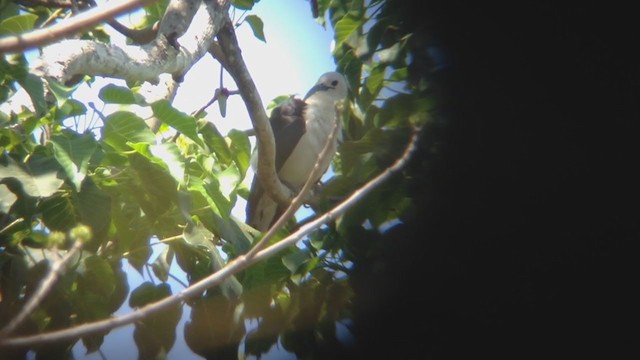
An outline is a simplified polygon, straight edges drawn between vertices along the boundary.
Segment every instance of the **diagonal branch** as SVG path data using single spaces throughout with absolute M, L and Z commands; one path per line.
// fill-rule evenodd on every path
M 278 178 L 275 168 L 275 141 L 271 127 L 259 94 L 242 57 L 240 48 L 230 19 L 227 17 L 225 24 L 218 33 L 218 44 L 210 47 L 209 51 L 225 68 L 236 82 L 256 133 L 259 159 L 257 173 L 263 186 L 272 199 L 287 206 L 293 193 Z
M 29 336 L 0 339 L 0 346 L 27 346 L 37 344 L 55 343 L 60 341 L 74 339 L 98 332 L 105 332 L 120 326 L 126 325 L 145 318 L 153 314 L 184 301 L 189 298 L 197 296 L 206 290 L 220 284 L 227 278 L 259 261 L 270 257 L 288 247 L 293 245 L 300 239 L 318 228 L 324 224 L 341 215 L 354 205 L 363 197 L 385 181 L 392 175 L 402 169 L 415 150 L 419 131 L 415 131 L 409 144 L 402 155 L 394 164 L 356 191 L 348 198 L 328 212 L 311 222 L 305 225 L 283 240 L 260 251 L 250 258 L 245 255 L 241 255 L 227 263 L 223 268 L 176 294 L 145 306 L 131 313 L 118 317 L 81 325 L 66 329 Z
M 156 0 L 118 0 L 107 3 L 103 6 L 86 11 L 71 18 L 63 20 L 56 24 L 46 28 L 36 30 L 23 34 L 15 36 L 0 38 L 0 53 L 23 51 L 35 47 L 42 46 L 83 30 L 93 26 L 104 21 L 109 20 L 123 13 L 130 11 Z
M 73 246 L 64 257 L 54 262 L 48 274 L 41 282 L 36 291 L 29 299 L 18 314 L 3 328 L 0 331 L 0 338 L 6 336 L 12 332 L 23 323 L 26 318 L 34 311 L 54 285 L 60 276 L 67 262 L 82 248 L 83 242 L 81 241 L 76 241 Z

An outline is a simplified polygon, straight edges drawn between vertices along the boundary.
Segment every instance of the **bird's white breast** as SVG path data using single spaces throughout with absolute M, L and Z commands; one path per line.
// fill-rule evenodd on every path
M 301 187 L 305 183 L 315 164 L 319 155 L 323 149 L 332 130 L 335 119 L 335 106 L 327 106 L 321 102 L 308 101 L 304 116 L 306 120 L 306 131 L 299 141 L 296 147 L 283 165 L 278 174 L 281 179 L 290 185 L 297 187 Z M 331 145 L 330 152 L 320 165 L 323 173 L 327 170 L 332 159 L 335 154 L 337 146 L 337 139 L 334 139 Z

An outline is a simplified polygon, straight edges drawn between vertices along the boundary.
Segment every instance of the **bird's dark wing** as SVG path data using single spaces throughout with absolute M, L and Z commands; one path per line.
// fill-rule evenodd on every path
M 291 98 L 273 110 L 270 118 L 270 122 L 273 130 L 276 147 L 276 171 L 279 171 L 296 146 L 299 140 L 306 131 L 305 122 L 303 117 L 304 111 L 306 105 L 304 101 L 296 98 Z
M 305 122 L 303 117 L 304 109 L 306 105 L 304 101 L 292 97 L 273 110 L 270 119 L 276 146 L 276 157 L 275 161 L 276 171 L 279 171 L 296 146 L 299 140 L 306 131 Z M 247 223 L 251 226 L 255 227 L 255 220 L 259 210 L 257 207 L 262 197 L 267 196 L 256 175 L 253 181 L 246 209 Z M 284 210 L 279 205 L 275 217 L 271 220 L 271 224 L 275 221 Z

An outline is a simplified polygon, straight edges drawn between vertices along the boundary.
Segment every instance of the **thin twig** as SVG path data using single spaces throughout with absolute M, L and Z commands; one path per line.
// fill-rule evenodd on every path
M 300 228 L 295 232 L 283 240 L 260 251 L 256 255 L 249 259 L 245 255 L 241 255 L 227 263 L 224 267 L 180 292 L 156 302 L 147 305 L 131 313 L 122 316 L 80 325 L 70 328 L 29 336 L 0 339 L 0 346 L 27 346 L 37 344 L 53 343 L 65 340 L 74 339 L 98 332 L 103 332 L 141 320 L 168 307 L 178 304 L 189 298 L 197 296 L 206 290 L 220 284 L 227 278 L 263 259 L 270 257 L 295 243 L 301 238 L 338 216 L 354 205 L 363 197 L 386 180 L 393 174 L 398 171 L 404 166 L 415 149 L 418 138 L 418 132 L 416 131 L 402 156 L 392 166 L 357 190 L 348 198 L 328 212 L 311 222 Z
M 59 259 L 52 264 L 50 271 L 46 277 L 41 281 L 34 294 L 29 299 L 18 314 L 0 331 L 0 338 L 8 335 L 21 325 L 26 318 L 34 311 L 54 285 L 60 276 L 67 262 L 82 248 L 83 242 L 81 241 L 76 241 L 73 246 L 64 257 Z
M 54 42 L 69 35 L 82 31 L 104 21 L 109 20 L 125 12 L 130 11 L 156 0 L 121 0 L 109 2 L 102 6 L 91 9 L 65 20 L 59 22 L 47 28 L 35 30 L 15 36 L 0 38 L 0 53 L 22 51 Z

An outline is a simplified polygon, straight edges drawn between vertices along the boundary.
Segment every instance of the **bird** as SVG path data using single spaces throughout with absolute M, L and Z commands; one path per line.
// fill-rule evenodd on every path
M 317 82 L 302 99 L 292 96 L 273 110 L 269 119 L 274 136 L 275 144 L 275 162 L 276 172 L 280 180 L 294 191 L 298 190 L 305 184 L 317 161 L 318 156 L 323 149 L 333 129 L 336 118 L 336 104 L 347 97 L 349 88 L 346 78 L 338 72 L 328 72 L 320 76 Z M 279 204 L 268 195 L 256 175 L 253 180 L 246 208 L 247 224 L 262 232 L 267 231 L 287 208 Z M 337 150 L 338 137 L 334 137 L 330 148 L 330 152 L 320 165 L 323 174 L 328 169 L 329 165 Z M 320 176 L 312 181 L 319 181 Z

